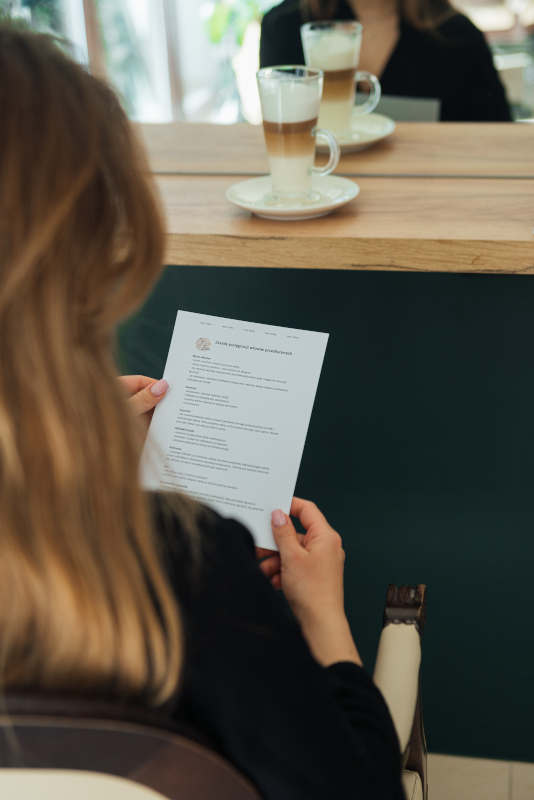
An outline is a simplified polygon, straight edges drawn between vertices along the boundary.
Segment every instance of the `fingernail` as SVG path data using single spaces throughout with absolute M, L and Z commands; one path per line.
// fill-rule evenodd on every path
M 169 383 L 164 379 L 158 381 L 151 385 L 150 391 L 154 396 L 158 397 L 162 395 L 168 390 Z
M 275 527 L 280 527 L 286 524 L 287 518 L 284 512 L 280 510 L 276 510 L 272 512 L 272 522 Z

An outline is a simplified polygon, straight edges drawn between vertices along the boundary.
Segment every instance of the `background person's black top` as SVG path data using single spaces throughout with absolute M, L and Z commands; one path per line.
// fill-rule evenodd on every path
M 164 534 L 165 558 L 185 622 L 185 665 L 181 688 L 168 710 L 174 719 L 204 734 L 213 745 L 255 783 L 264 797 L 274 800 L 316 800 L 345 797 L 402 800 L 399 744 L 386 704 L 365 671 L 352 663 L 340 663 L 324 669 L 314 660 L 280 593 L 274 590 L 257 565 L 252 537 L 239 523 L 214 515 L 202 520 L 200 536 L 201 554 L 197 560 L 192 554 L 189 538 L 176 518 L 165 513 L 157 503 L 157 527 Z
M 511 115 L 505 92 L 493 63 L 491 52 L 483 35 L 467 17 L 458 13 L 443 23 L 432 33 L 418 30 L 401 20 L 399 40 L 380 78 L 383 94 L 421 98 L 438 98 L 441 102 L 441 121 L 511 121 Z M 262 67 L 284 64 L 305 64 L 299 28 L 303 22 L 298 0 L 285 0 L 267 13 L 262 22 L 260 49 L 260 63 Z M 342 0 L 336 19 L 354 19 L 353 10 Z

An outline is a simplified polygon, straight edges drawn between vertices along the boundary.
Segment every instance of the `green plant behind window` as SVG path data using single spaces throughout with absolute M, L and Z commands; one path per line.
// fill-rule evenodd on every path
M 275 5 L 277 0 L 217 0 L 207 23 L 207 31 L 210 41 L 214 44 L 218 44 L 228 35 L 233 34 L 237 45 L 242 46 L 246 31 L 250 23 L 254 21 L 260 21 L 263 15 L 267 10 Z
M 21 12 L 30 12 L 27 18 L 33 29 L 63 33 L 59 4 L 59 0 L 0 0 L 0 16 L 11 18 L 18 18 Z

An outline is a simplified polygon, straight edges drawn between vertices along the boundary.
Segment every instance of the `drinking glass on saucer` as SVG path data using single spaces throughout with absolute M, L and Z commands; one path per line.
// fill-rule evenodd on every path
M 378 78 L 371 73 L 357 70 L 359 60 L 363 31 L 363 27 L 358 21 L 343 21 L 332 20 L 309 22 L 301 26 L 301 38 L 307 66 L 322 69 L 324 76 L 324 85 L 320 107 L 319 124 L 333 131 L 337 138 L 350 135 L 352 111 L 355 107 L 362 116 L 374 111 L 381 97 L 381 87 Z M 357 83 L 363 81 L 369 83 L 371 88 L 369 96 L 362 104 L 355 105 Z
M 340 152 L 335 136 L 327 129 L 321 129 L 317 127 L 323 83 L 323 74 L 321 70 L 303 66 L 283 65 L 259 70 L 257 79 L 262 110 L 264 134 L 271 175 L 270 191 L 265 199 L 265 204 L 277 207 L 288 203 L 309 204 L 318 199 L 311 176 L 327 176 L 335 169 L 339 161 Z M 327 164 L 321 168 L 314 166 L 316 138 L 326 140 L 330 155 Z
M 260 70 L 257 75 L 263 118 L 264 134 L 271 175 L 248 180 L 232 186 L 226 193 L 228 201 L 263 218 L 286 221 L 308 219 L 324 216 L 354 199 L 359 192 L 359 187 L 353 181 L 329 174 L 338 166 L 340 152 L 336 137 L 327 129 L 319 129 L 317 125 L 323 82 L 322 70 L 302 66 L 285 65 Z M 321 168 L 314 166 L 316 139 L 325 139 L 330 153 L 327 165 Z

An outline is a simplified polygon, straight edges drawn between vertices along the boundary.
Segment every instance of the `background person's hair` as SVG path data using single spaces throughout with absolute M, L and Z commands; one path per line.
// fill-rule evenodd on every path
M 159 556 L 148 503 L 137 482 L 140 440 L 116 377 L 111 348 L 115 324 L 139 305 L 161 270 L 164 237 L 159 206 L 147 179 L 148 169 L 126 117 L 112 91 L 65 56 L 49 37 L 20 31 L 2 23 L 0 33 L 0 325 L 0 689 L 24 686 L 82 690 L 86 688 L 140 695 L 150 702 L 165 701 L 177 686 L 182 656 L 180 615 Z
M 420 29 L 434 29 L 457 12 L 448 0 L 399 0 L 398 4 L 400 16 L 406 20 L 414 27 Z M 340 5 L 340 0 L 301 0 L 301 8 L 304 18 L 311 20 L 321 20 L 334 19 Z

